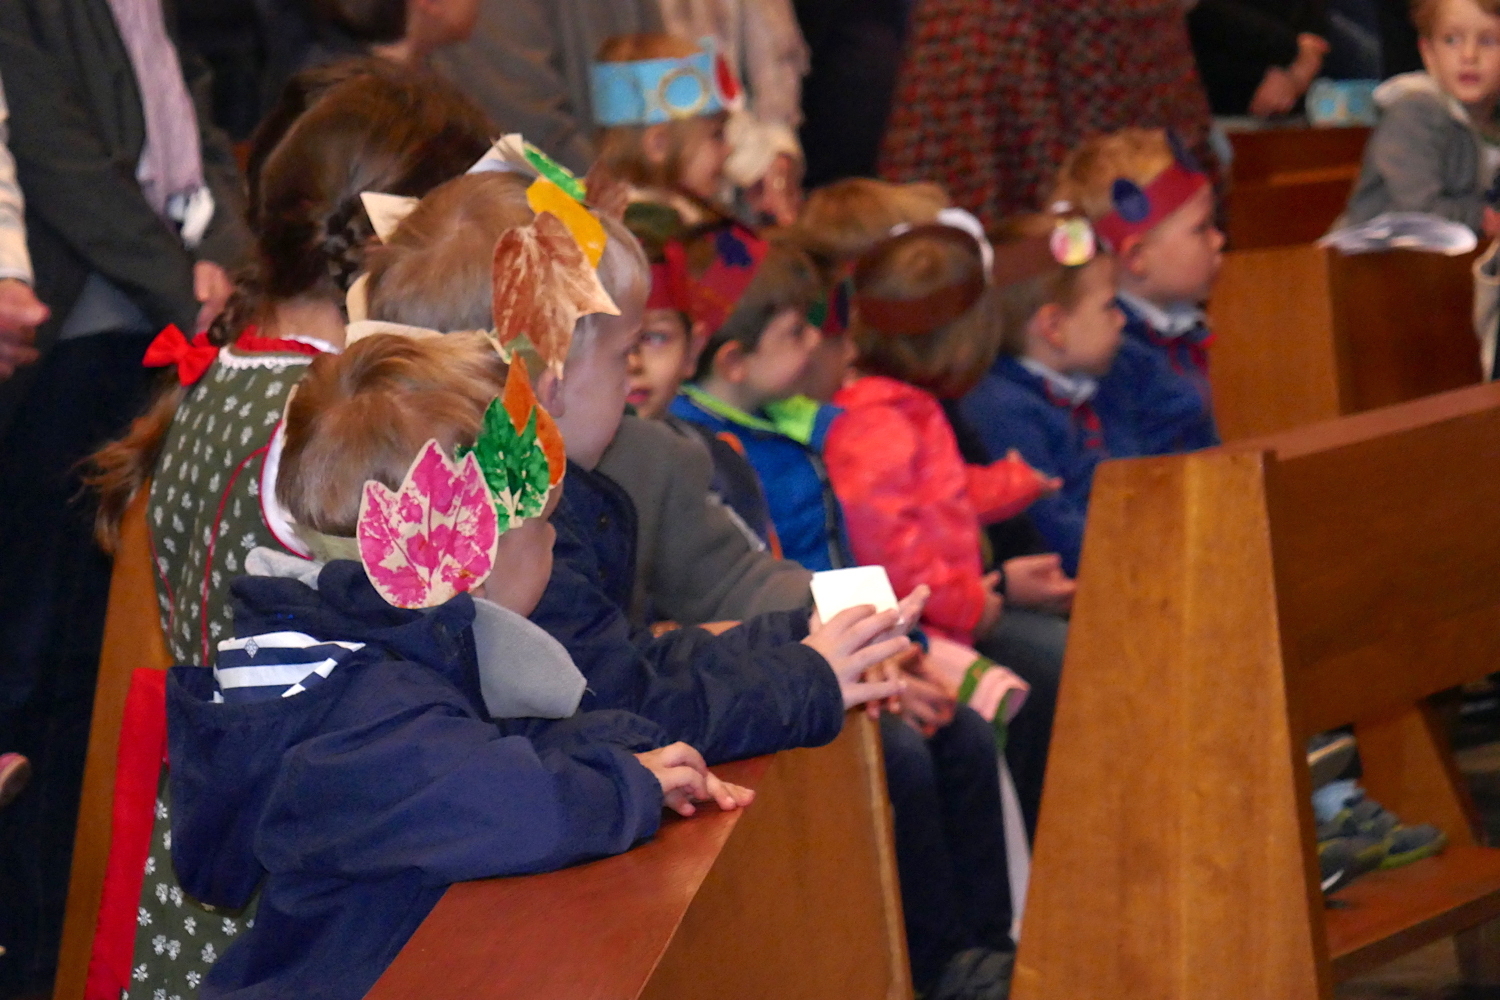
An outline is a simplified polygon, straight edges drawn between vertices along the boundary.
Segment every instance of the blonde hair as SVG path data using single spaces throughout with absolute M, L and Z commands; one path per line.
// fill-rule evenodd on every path
M 462 176 L 439 186 L 401 223 L 385 244 L 371 252 L 367 295 L 369 318 L 447 331 L 488 330 L 492 324 L 494 247 L 507 230 L 528 225 L 536 218 L 525 196 L 531 179 L 514 173 L 489 172 Z M 643 250 L 623 223 L 608 216 L 599 216 L 609 238 L 597 270 L 604 288 L 618 303 L 636 287 L 649 285 L 649 266 Z M 597 321 L 588 315 L 579 321 L 574 341 L 587 340 Z
M 1144 188 L 1174 163 L 1175 158 L 1164 129 L 1128 128 L 1086 140 L 1068 154 L 1061 167 L 1049 203 L 1067 202 L 1095 221 L 1113 211 L 1112 186 L 1117 179 L 1126 179 Z
M 598 132 L 598 162 L 619 178 L 638 187 L 670 189 L 680 186 L 683 165 L 695 147 L 708 136 L 725 116 L 721 113 L 678 119 L 664 124 L 667 137 L 667 156 L 660 162 L 653 162 L 645 148 L 646 125 L 620 125 L 604 127 Z M 678 58 L 696 55 L 702 51 L 697 44 L 663 33 L 614 36 L 607 39 L 600 48 L 596 61 L 600 63 L 628 62 L 664 58 Z
M 1449 0 L 1411 0 L 1410 8 L 1411 18 L 1420 36 L 1424 38 L 1430 38 L 1436 30 L 1436 23 L 1443 6 Z M 1485 14 L 1492 16 L 1500 16 L 1500 0 L 1473 0 Z
M 798 241 L 823 266 L 832 268 L 857 258 L 887 237 L 891 229 L 899 224 L 916 225 L 934 221 L 939 211 L 952 206 L 947 193 L 939 184 L 925 182 L 899 184 L 867 178 L 847 178 L 817 189 L 809 194 L 801 214 L 793 229 Z
M 1012 357 L 1025 354 L 1027 329 L 1033 316 L 1046 304 L 1056 304 L 1068 310 L 1078 303 L 1082 275 L 1086 266 L 1067 267 L 1059 264 L 1054 268 L 1021 281 L 996 286 L 997 300 L 998 341 L 1002 352 Z M 997 248 L 1051 234 L 1057 223 L 1057 217 L 1050 213 L 1037 213 L 1004 220 L 997 228 L 994 239 Z
M 364 482 L 372 479 L 396 490 L 423 444 L 434 438 L 451 456 L 455 447 L 474 443 L 487 405 L 502 392 L 507 367 L 483 337 L 473 333 L 421 340 L 381 333 L 358 341 L 342 354 L 322 354 L 312 362 L 287 407 L 285 444 L 275 493 L 300 525 L 330 535 L 354 536 Z
M 856 311 L 850 330 L 859 353 L 855 366 L 867 374 L 882 375 L 915 385 L 943 398 L 958 398 L 970 390 L 993 364 L 1000 348 L 995 290 L 986 287 L 963 314 L 942 325 L 920 334 L 892 334 L 876 329 Z M 944 232 L 913 231 L 883 243 L 862 258 L 855 274 L 856 295 L 892 300 L 916 300 L 948 288 L 983 280 L 984 266 L 977 244 L 953 239 L 945 227 Z

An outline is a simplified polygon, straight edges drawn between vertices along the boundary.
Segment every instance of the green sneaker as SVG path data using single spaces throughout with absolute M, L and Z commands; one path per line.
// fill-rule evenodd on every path
M 1405 826 L 1396 815 L 1369 798 L 1360 790 L 1347 799 L 1343 808 L 1327 823 L 1320 826 L 1318 831 L 1319 841 L 1340 837 L 1357 837 L 1378 842 L 1386 853 L 1378 865 L 1384 869 L 1395 868 L 1439 853 L 1446 847 L 1447 839 L 1443 832 L 1431 824 Z

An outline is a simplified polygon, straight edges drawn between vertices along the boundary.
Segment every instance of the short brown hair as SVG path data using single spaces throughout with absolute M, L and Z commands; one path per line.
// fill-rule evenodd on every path
M 1435 31 L 1438 17 L 1446 0 L 1411 0 L 1410 11 L 1412 20 L 1420 36 L 1426 38 L 1431 37 Z M 1486 15 L 1500 16 L 1500 0 L 1473 0 Z
M 1059 170 L 1049 204 L 1065 202 L 1084 213 L 1091 220 L 1101 219 L 1113 209 L 1112 188 L 1115 181 L 1124 178 L 1144 188 L 1176 161 L 1164 129 L 1127 128 L 1086 140 L 1068 154 Z
M 700 381 L 711 375 L 715 357 L 726 343 L 736 342 L 747 352 L 755 351 L 766 328 L 779 313 L 789 310 L 804 313 L 825 295 L 825 286 L 812 260 L 794 243 L 784 240 L 773 240 L 746 290 L 720 328 L 712 333 L 700 355 L 695 380 Z M 713 238 L 711 233 L 691 242 L 687 249 L 690 269 L 696 259 L 703 259 L 705 248 L 711 253 Z
M 405 218 L 384 244 L 371 252 L 367 292 L 369 318 L 431 328 L 444 332 L 490 329 L 493 321 L 493 264 L 495 244 L 506 231 L 531 224 L 535 217 L 525 194 L 532 179 L 504 171 L 460 176 L 436 188 Z M 598 217 L 609 237 L 597 271 L 605 290 L 618 300 L 636 281 L 649 285 L 649 267 L 641 248 L 624 224 L 608 216 Z M 582 318 L 580 330 L 589 329 L 588 317 Z
M 868 178 L 846 178 L 810 192 L 794 229 L 801 244 L 824 266 L 835 266 L 855 259 L 886 238 L 892 228 L 900 224 L 915 225 L 932 222 L 940 211 L 951 206 L 949 196 L 940 185 L 928 182 L 899 184 Z
M 993 289 L 984 289 L 963 314 L 924 333 L 894 334 L 878 330 L 856 310 L 851 330 L 858 352 L 857 367 L 865 373 L 890 377 L 923 388 L 943 398 L 958 398 L 974 387 L 992 365 L 999 351 L 998 326 Z M 895 300 L 917 300 L 944 289 L 984 280 L 984 264 L 977 242 L 951 239 L 947 227 L 924 227 L 881 243 L 862 258 L 855 272 L 856 295 Z
M 662 163 L 654 163 L 647 157 L 644 146 L 645 125 L 618 125 L 601 128 L 597 138 L 599 163 L 621 179 L 639 187 L 671 189 L 679 185 L 683 163 L 693 146 L 716 127 L 724 116 L 720 114 L 678 119 L 665 123 L 668 139 L 668 155 Z M 681 58 L 698 54 L 701 50 L 697 44 L 663 33 L 619 35 L 607 39 L 600 48 L 596 61 L 600 63 L 629 62 L 662 58 Z
M 1044 305 L 1052 302 L 1068 309 L 1077 303 L 1083 266 L 1067 267 L 1060 264 L 1054 268 L 1019 282 L 997 285 L 999 340 L 1001 351 L 1007 355 L 1019 356 L 1025 353 L 1027 329 L 1032 318 Z M 997 248 L 1026 240 L 1049 235 L 1057 224 L 1057 216 L 1050 213 L 1036 213 L 1004 220 L 996 229 L 995 240 Z
M 483 336 L 462 334 L 421 340 L 379 333 L 360 340 L 343 353 L 317 356 L 299 383 L 287 408 L 286 441 L 276 488 L 277 496 L 299 525 L 328 535 L 354 536 L 364 482 L 372 479 L 396 490 L 423 444 L 433 438 L 451 455 L 455 447 L 474 443 L 486 408 L 502 391 L 507 368 Z

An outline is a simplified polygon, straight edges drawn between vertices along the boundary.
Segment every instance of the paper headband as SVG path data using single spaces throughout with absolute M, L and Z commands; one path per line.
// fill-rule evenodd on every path
M 1114 180 L 1111 190 L 1112 210 L 1095 222 L 1095 228 L 1101 240 L 1110 248 L 1118 250 L 1129 237 L 1147 233 L 1209 184 L 1209 180 L 1173 131 L 1166 133 L 1174 155 L 1174 162 L 1143 188 L 1125 177 Z
M 743 104 L 743 94 L 738 79 L 712 38 L 700 40 L 701 51 L 690 56 L 661 58 L 624 62 L 595 63 L 591 69 L 593 115 L 596 126 L 652 125 L 733 110 Z
M 1083 216 L 1064 214 L 1071 206 L 1062 205 L 1059 212 L 1054 214 L 1054 224 L 1048 233 L 1003 244 L 995 249 L 994 280 L 999 285 L 1016 284 L 1042 275 L 1059 267 L 1077 267 L 1087 264 L 1097 256 L 1099 247 L 1094 230 Z
M 939 288 L 919 298 L 897 299 L 856 291 L 853 302 L 863 326 L 882 334 L 894 336 L 922 335 L 944 327 L 971 309 L 983 293 L 990 277 L 980 253 L 981 266 L 959 281 Z M 979 249 L 977 240 L 967 232 L 940 222 L 907 228 L 901 233 L 882 242 L 865 254 L 856 265 L 854 279 L 856 289 L 866 284 L 872 271 L 890 254 L 905 244 L 920 239 L 932 239 L 963 247 L 966 251 L 975 252 Z
M 989 275 L 993 266 L 993 247 L 979 219 L 965 209 L 949 207 L 938 211 L 932 223 L 944 226 L 969 234 L 978 246 L 985 273 Z M 888 236 L 893 237 L 901 235 L 915 228 L 912 224 L 901 223 L 895 226 L 889 231 Z
M 533 396 L 524 363 L 518 360 L 509 370 L 503 396 L 493 401 L 485 411 L 481 431 L 473 448 L 458 448 L 455 460 L 447 457 L 436 440 L 429 440 L 417 455 L 396 491 L 374 480 L 364 483 L 355 540 L 359 558 L 378 594 L 393 606 L 412 609 L 434 607 L 482 585 L 494 570 L 500 535 L 543 513 L 550 496 L 563 480 L 566 464 L 562 438 L 554 421 Z M 322 549 L 341 548 L 339 539 L 323 537 Z
M 769 244 L 741 225 L 731 222 L 713 233 L 714 260 L 699 278 L 691 277 L 684 245 L 677 241 L 668 242 L 664 250 L 667 282 L 676 282 L 676 292 L 687 307 L 683 310 L 695 321 L 702 322 L 713 332 L 722 327 L 752 282 L 769 249 Z M 653 294 L 656 274 L 653 268 Z

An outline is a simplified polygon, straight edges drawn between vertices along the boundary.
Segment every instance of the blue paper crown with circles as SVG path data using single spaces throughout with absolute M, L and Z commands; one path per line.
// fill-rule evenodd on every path
M 710 38 L 700 41 L 701 51 L 691 56 L 593 64 L 591 72 L 594 123 L 600 127 L 659 124 L 692 117 L 706 116 L 733 109 L 740 100 L 739 81 Z

